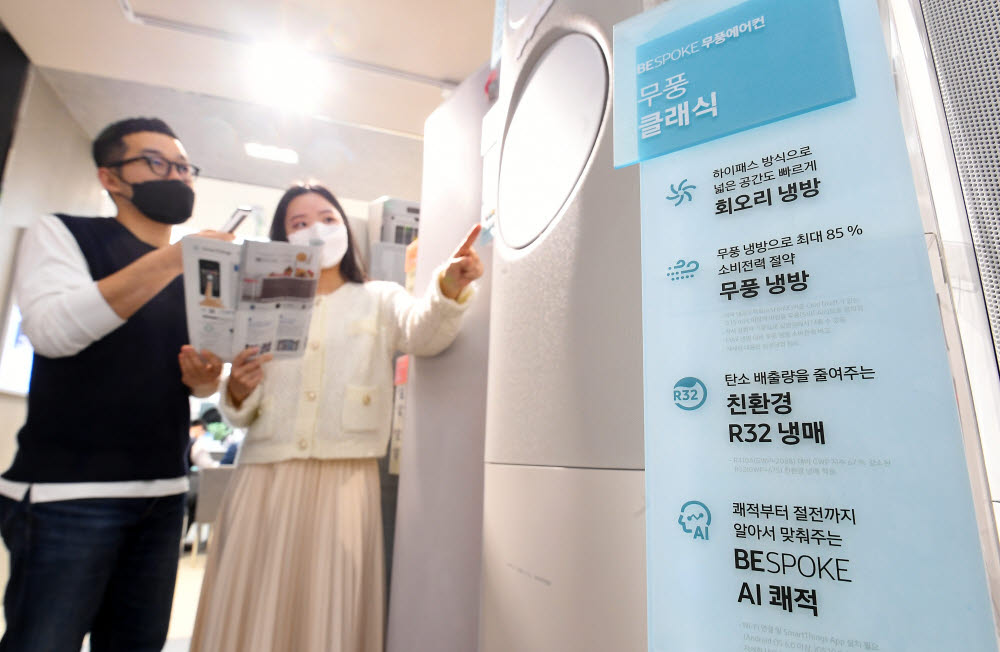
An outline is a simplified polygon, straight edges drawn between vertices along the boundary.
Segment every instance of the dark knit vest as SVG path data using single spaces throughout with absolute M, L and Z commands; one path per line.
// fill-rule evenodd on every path
M 35 353 L 29 389 L 27 420 L 18 434 L 18 449 L 13 464 L 2 476 L 9 480 L 32 483 L 95 482 L 165 479 L 184 476 L 187 468 L 184 462 L 189 423 L 188 389 L 181 381 L 178 354 L 187 337 L 182 280 L 179 276 L 118 328 L 71 357 L 49 358 Z M 86 218 L 58 215 L 80 245 L 93 279 L 100 281 L 155 249 L 139 240 L 114 218 Z

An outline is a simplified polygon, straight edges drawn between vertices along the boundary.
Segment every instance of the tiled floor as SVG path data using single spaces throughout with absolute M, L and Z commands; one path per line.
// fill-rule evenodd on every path
M 189 554 L 185 554 L 180 561 L 167 644 L 162 652 L 187 652 L 194 623 L 206 559 L 206 555 L 202 553 L 193 559 Z

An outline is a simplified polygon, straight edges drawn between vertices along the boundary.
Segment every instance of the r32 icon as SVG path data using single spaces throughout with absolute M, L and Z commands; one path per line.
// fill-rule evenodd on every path
M 707 390 L 703 382 L 696 378 L 692 377 L 686 377 L 676 382 L 673 388 L 673 399 L 676 406 L 684 410 L 689 411 L 697 410 L 704 404 L 707 398 Z

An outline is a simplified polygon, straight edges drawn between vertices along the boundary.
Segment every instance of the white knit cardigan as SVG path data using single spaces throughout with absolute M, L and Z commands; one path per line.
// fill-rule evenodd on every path
M 220 409 L 233 426 L 250 427 L 239 452 L 238 463 L 267 463 L 300 458 L 359 458 L 380 457 L 386 452 L 391 423 L 393 391 L 392 355 L 397 351 L 429 357 L 443 351 L 454 340 L 473 291 L 471 285 L 456 302 L 442 295 L 436 275 L 424 299 L 413 298 L 398 284 L 385 282 L 347 283 L 331 294 L 316 298 L 305 355 L 299 358 L 265 362 L 263 382 L 236 409 L 228 398 L 228 376 L 222 385 Z

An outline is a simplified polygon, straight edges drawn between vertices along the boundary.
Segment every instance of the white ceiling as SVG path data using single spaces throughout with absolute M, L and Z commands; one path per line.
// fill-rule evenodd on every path
M 269 107 L 222 98 L 42 67 L 41 74 L 89 137 L 93 138 L 106 125 L 124 116 L 157 116 L 165 120 L 182 140 L 192 162 L 201 167 L 203 176 L 265 187 L 285 187 L 293 182 L 314 179 L 324 182 L 338 195 L 366 201 L 385 195 L 419 200 L 422 162 L 422 140 L 334 123 L 313 117 L 282 113 Z M 247 141 L 291 148 L 299 154 L 299 163 L 294 165 L 252 158 L 245 154 L 244 145 Z
M 173 125 L 207 175 L 258 185 L 282 186 L 291 178 L 353 178 L 341 191 L 344 195 L 366 200 L 385 193 L 413 198 L 418 196 L 423 123 L 452 87 L 490 59 L 494 0 L 94 0 L 0 0 L 0 20 L 89 134 L 123 115 L 159 115 Z M 271 80 L 259 62 L 259 42 L 291 42 L 309 53 L 307 61 L 279 68 L 279 79 Z M 298 150 L 302 160 L 295 169 L 242 157 L 242 142 L 249 140 Z M 273 91 L 303 70 L 310 71 L 300 89 Z M 278 98 L 286 106 L 280 110 L 265 106 Z M 411 176 L 411 190 L 402 193 L 404 176 Z
M 249 36 L 259 39 L 289 37 L 318 53 L 349 58 L 430 77 L 459 82 L 489 57 L 494 2 L 487 0 L 293 0 L 282 2 L 271 0 L 242 0 L 238 2 L 195 0 L 128 0 L 128 4 L 136 14 L 150 16 L 175 23 L 196 25 L 221 33 Z

